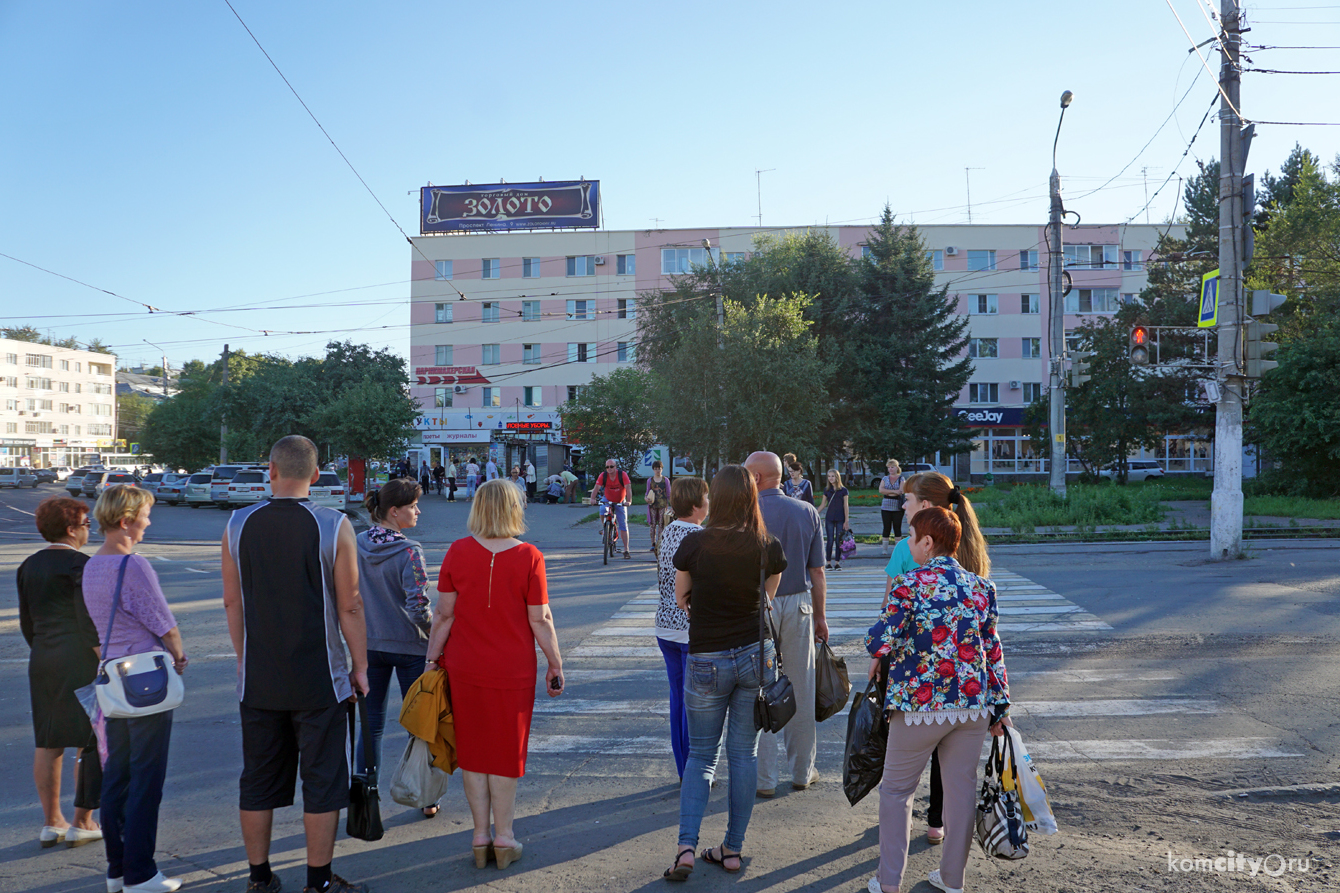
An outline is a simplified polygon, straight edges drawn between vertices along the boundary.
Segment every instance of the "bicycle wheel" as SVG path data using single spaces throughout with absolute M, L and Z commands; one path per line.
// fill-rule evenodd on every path
M 605 522 L 602 540 L 602 549 L 603 563 L 607 566 L 613 551 L 613 547 L 610 534 L 611 530 L 611 525 Z

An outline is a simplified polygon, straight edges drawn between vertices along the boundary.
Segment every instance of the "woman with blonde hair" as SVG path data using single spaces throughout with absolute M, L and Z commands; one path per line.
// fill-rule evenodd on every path
M 850 514 L 849 491 L 844 485 L 841 473 L 835 467 L 827 472 L 828 484 L 816 508 L 824 513 L 826 569 L 841 570 L 841 557 L 840 543 L 844 531 L 850 530 Z
M 562 695 L 564 684 L 558 641 L 548 603 L 545 561 L 539 549 L 516 538 L 525 531 L 523 491 L 502 478 L 484 482 L 475 492 L 466 526 L 472 535 L 453 542 L 443 561 L 437 588 L 441 592 L 428 641 L 427 659 L 440 665 L 449 679 L 455 723 L 457 755 L 474 823 L 473 850 L 477 867 L 483 868 L 492 857 L 501 870 L 522 857 L 523 847 L 514 835 L 513 820 L 518 779 L 524 775 L 535 695 L 536 645 L 547 657 L 546 690 L 550 698 Z

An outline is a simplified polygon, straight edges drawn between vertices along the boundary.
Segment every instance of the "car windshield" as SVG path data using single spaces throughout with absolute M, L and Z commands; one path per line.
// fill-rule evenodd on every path
M 322 473 L 319 477 L 315 485 L 323 487 L 340 486 L 342 482 L 336 473 Z
M 107 475 L 107 483 L 133 483 L 135 480 L 134 476 L 129 474 L 118 473 Z
M 212 479 L 215 481 L 229 481 L 242 469 L 238 466 L 221 466 L 214 469 Z
M 163 474 L 154 473 L 145 476 L 143 479 L 144 482 L 161 482 L 164 478 Z
M 257 483 L 263 480 L 261 472 L 253 471 L 239 471 L 232 479 L 232 483 Z
M 208 483 L 211 479 L 211 473 L 198 473 L 190 476 L 190 483 Z

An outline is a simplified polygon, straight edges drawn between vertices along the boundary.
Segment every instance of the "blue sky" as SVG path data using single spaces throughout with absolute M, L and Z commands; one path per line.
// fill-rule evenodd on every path
M 965 167 L 970 167 L 974 223 L 1042 223 L 1059 93 L 1074 90 L 1058 153 L 1068 205 L 1090 223 L 1144 220 L 1145 188 L 1152 194 L 1171 172 L 1194 173 L 1194 160 L 1218 156 L 1218 128 L 1211 116 L 1186 159 L 1178 161 L 1216 91 L 1165 0 L 1138 0 L 1120 5 L 1065 2 L 925 4 L 893 2 L 467 3 L 233 2 L 237 10 L 401 227 L 417 234 L 417 188 L 425 184 L 600 178 L 608 228 L 752 226 L 758 212 L 755 169 L 776 169 L 761 176 L 764 226 L 868 222 L 887 200 L 902 221 L 967 223 Z M 294 355 L 320 353 L 327 338 L 352 338 L 407 354 L 409 246 L 290 93 L 223 1 L 133 3 L 0 1 L 0 252 L 169 311 L 318 305 L 179 317 L 143 313 L 129 303 L 0 257 L 0 318 L 83 339 L 99 336 L 130 362 L 158 363 L 161 345 L 172 363 L 217 355 L 222 346 Z M 1254 51 L 1257 68 L 1340 70 L 1340 8 L 1301 0 L 1247 4 L 1252 44 L 1333 47 Z M 1242 106 L 1247 117 L 1283 121 L 1340 121 L 1332 99 L 1337 77 L 1246 74 Z M 1340 149 L 1340 128 L 1261 125 L 1248 170 L 1276 170 L 1296 141 L 1331 161 Z M 1170 0 L 1197 43 L 1214 33 L 1196 0 Z M 1148 219 L 1160 223 L 1174 211 L 1176 178 L 1152 202 Z M 1189 89 L 1185 103 L 1121 178 L 1088 196 L 1132 161 Z M 261 336 L 254 330 L 346 332 Z

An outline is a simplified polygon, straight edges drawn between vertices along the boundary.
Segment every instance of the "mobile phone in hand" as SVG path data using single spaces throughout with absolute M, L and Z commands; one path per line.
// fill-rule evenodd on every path
M 553 690 L 560 690 L 563 686 L 563 682 L 561 676 L 555 676 L 550 680 L 549 687 Z

